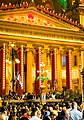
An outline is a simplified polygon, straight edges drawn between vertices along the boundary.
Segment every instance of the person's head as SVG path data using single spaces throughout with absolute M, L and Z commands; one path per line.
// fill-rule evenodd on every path
M 50 111 L 45 111 L 44 117 L 46 117 L 50 116 Z
M 40 118 L 41 116 L 41 111 L 39 109 L 37 112 L 37 117 Z
M 74 102 L 72 104 L 72 109 L 77 109 L 77 104 L 78 103 Z
M 27 114 L 28 110 L 24 108 L 21 110 L 22 114 Z
M 53 106 L 49 106 L 48 110 L 49 108 L 49 111 L 51 111 L 53 110 Z
M 52 112 L 50 112 L 50 115 L 51 119 L 55 119 L 58 115 L 58 114 L 57 110 L 52 110 Z
M 67 119 L 68 120 L 69 120 L 70 116 L 70 113 L 68 109 L 66 109 L 65 112 L 65 116 Z
M 32 111 L 31 116 L 37 116 L 37 109 L 36 108 L 32 108 Z

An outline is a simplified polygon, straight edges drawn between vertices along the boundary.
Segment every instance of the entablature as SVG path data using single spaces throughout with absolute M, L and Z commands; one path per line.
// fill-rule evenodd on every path
M 41 27 L 33 25 L 30 25 L 20 24 L 7 22 L 7 24 L 3 23 L 5 22 L 0 21 L 0 41 L 2 42 L 6 42 L 8 41 L 13 42 L 17 42 L 18 44 L 22 43 L 20 44 L 25 44 L 29 43 L 33 44 L 35 43 L 53 45 L 74 46 L 84 46 L 83 43 L 84 45 L 84 32 L 82 31 L 75 31 L 62 29 L 43 27 L 43 26 Z

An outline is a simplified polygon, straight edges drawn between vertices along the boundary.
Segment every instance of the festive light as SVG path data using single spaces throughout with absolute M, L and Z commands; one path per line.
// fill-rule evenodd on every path
M 23 52 L 24 50 L 22 49 L 24 49 L 22 44 L 21 49 L 21 86 L 22 84 L 21 88 L 23 89 L 23 85 L 24 77 L 24 65 Z
M 3 82 L 2 89 L 5 89 L 5 79 L 6 75 L 5 75 L 6 73 L 5 68 L 6 70 L 5 66 L 6 56 L 5 57 L 6 54 L 5 49 L 6 51 L 5 45 L 4 43 L 3 48 Z
M 55 61 L 55 80 L 57 80 L 57 52 L 56 48 L 54 49 L 54 53 L 55 59 L 54 57 Z
M 40 65 L 42 60 L 41 51 L 41 47 L 39 47 L 39 71 L 41 71 L 41 65 Z M 41 84 L 41 78 L 40 80 L 40 86 Z M 41 77 L 41 72 L 39 73 L 40 75 Z
M 71 50 L 69 50 L 69 68 L 70 80 L 70 89 L 72 89 L 72 67 L 71 64 L 72 66 L 71 55 Z

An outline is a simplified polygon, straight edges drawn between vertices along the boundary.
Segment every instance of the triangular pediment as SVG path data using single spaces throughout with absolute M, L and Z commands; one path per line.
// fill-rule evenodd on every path
M 49 15 L 44 13 L 44 12 L 38 10 L 34 7 L 31 7 L 27 9 L 17 9 L 13 10 L 5 11 L 0 12 L 0 19 L 6 22 L 7 21 L 17 23 L 25 24 L 30 25 L 28 24 L 33 25 L 42 26 L 54 28 L 63 29 L 73 30 L 75 31 L 80 29 L 76 27 L 74 27 L 74 26 L 62 21 L 62 20 L 55 18 Z

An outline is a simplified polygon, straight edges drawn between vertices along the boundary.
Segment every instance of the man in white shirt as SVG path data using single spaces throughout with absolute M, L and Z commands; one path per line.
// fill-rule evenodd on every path
M 72 110 L 70 112 L 70 120 L 78 120 L 82 119 L 82 112 L 77 109 L 77 104 L 78 103 L 74 102 L 72 104 Z

